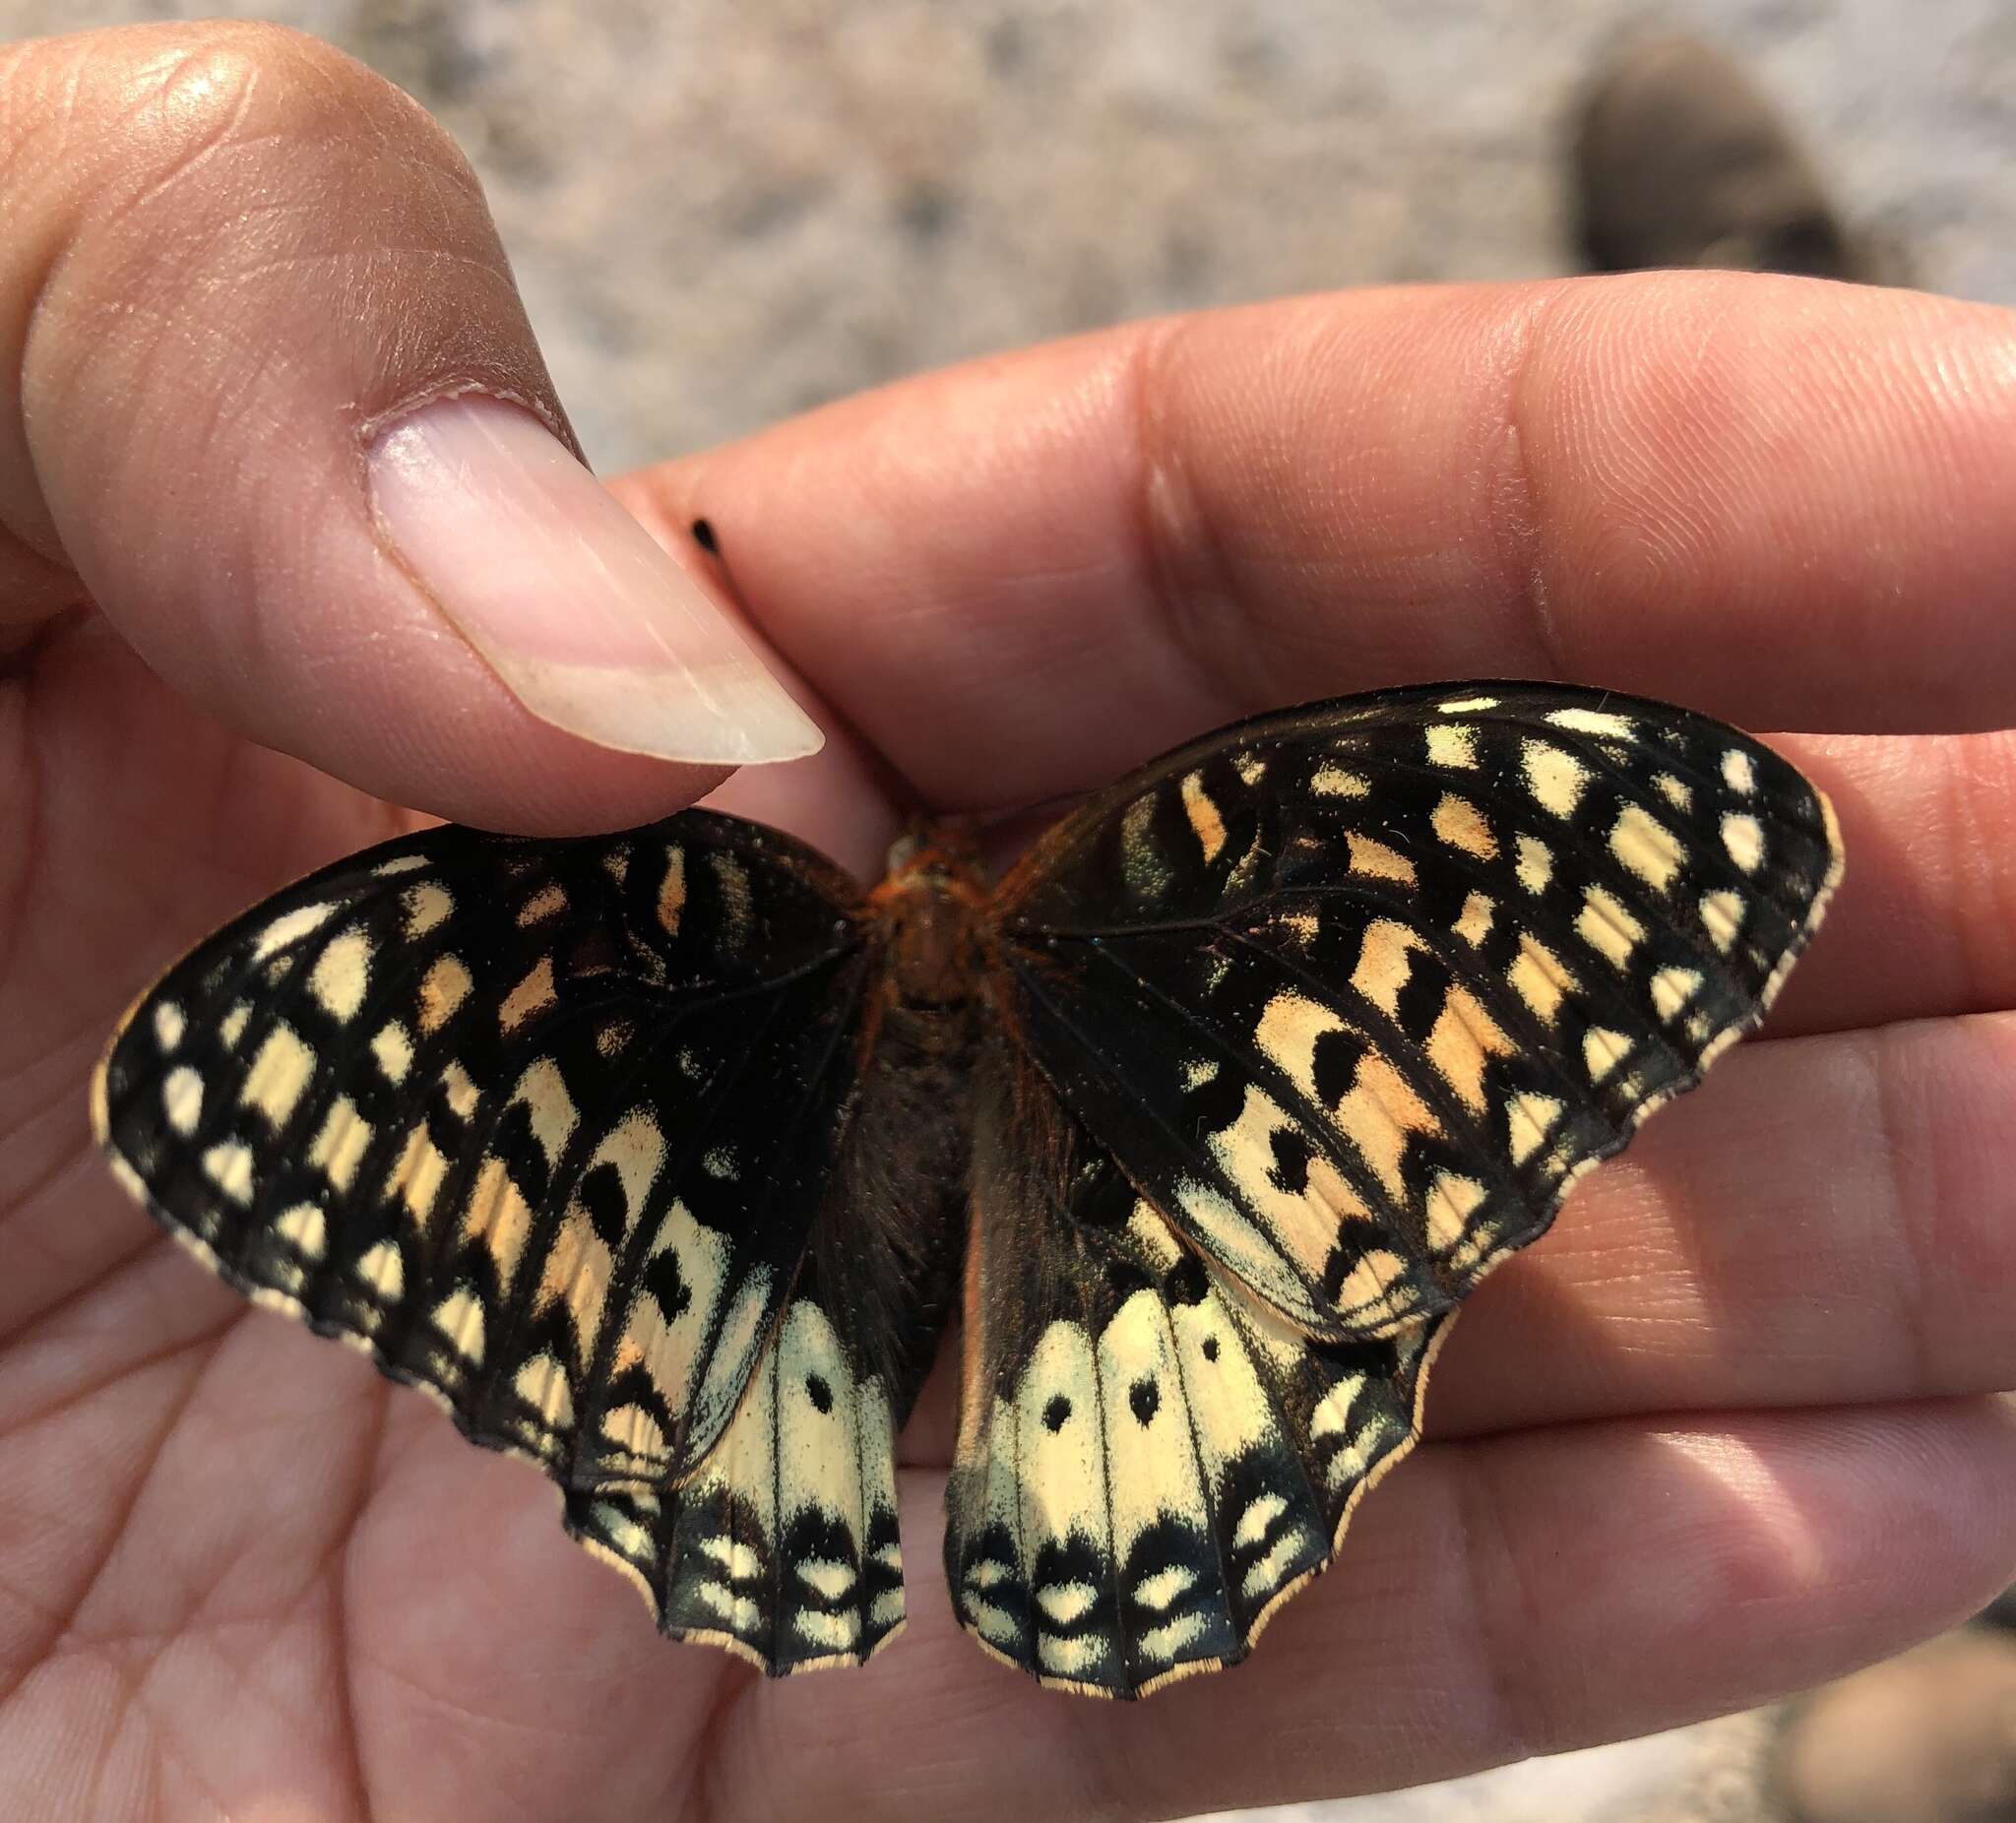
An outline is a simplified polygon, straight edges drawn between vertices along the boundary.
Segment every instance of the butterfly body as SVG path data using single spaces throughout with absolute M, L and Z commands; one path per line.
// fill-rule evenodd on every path
M 871 892 L 789 836 L 707 811 L 571 843 L 434 829 L 338 863 L 260 906 L 174 966 L 116 1034 L 96 1087 L 96 1124 L 123 1183 L 211 1270 L 435 1396 L 472 1439 L 530 1458 L 560 1486 L 567 1529 L 635 1581 L 666 1633 L 727 1647 L 776 1673 L 864 1662 L 903 1618 L 893 1442 L 961 1306 L 961 1425 L 947 1491 L 946 1573 L 955 1612 L 987 1651 L 1062 1689 L 1130 1697 L 1243 1657 L 1278 1604 L 1330 1562 L 1358 1500 L 1415 1443 L 1427 1369 L 1459 1304 L 1495 1265 L 1544 1231 L 1567 1187 L 1760 1018 L 1840 876 L 1827 802 L 1770 748 L 1683 710 L 1560 686 L 1487 683 L 1393 691 L 1256 718 L 1182 747 L 1089 799 L 993 883 L 954 824 L 918 826 Z

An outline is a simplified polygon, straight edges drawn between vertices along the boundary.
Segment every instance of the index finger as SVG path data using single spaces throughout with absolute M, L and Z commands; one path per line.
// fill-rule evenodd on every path
M 631 498 L 667 519 L 707 515 L 764 630 L 935 804 L 971 808 L 1038 798 L 1102 780 L 1160 746 L 1254 708 L 1422 678 L 1549 676 L 1676 699 L 1753 727 L 1885 731 L 2001 726 L 2016 699 L 2016 626 L 2006 585 L 2016 554 L 2016 318 L 1999 309 L 1806 281 L 1674 274 L 1541 284 L 1350 293 L 1138 325 L 924 377 L 631 481 Z

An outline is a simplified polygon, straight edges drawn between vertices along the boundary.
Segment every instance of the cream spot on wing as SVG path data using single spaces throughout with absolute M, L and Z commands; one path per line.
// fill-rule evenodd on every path
M 1355 832 L 1348 832 L 1347 836 L 1351 872 L 1376 878 L 1389 879 L 1408 886 L 1416 885 L 1416 871 L 1411 861 L 1392 848 L 1371 838 Z
M 1406 1277 L 1406 1262 L 1397 1254 L 1383 1248 L 1366 1252 L 1344 1280 L 1334 1303 L 1340 1311 L 1377 1315 L 1383 1307 L 1390 1310 L 1392 1289 Z
M 326 1248 L 326 1219 L 323 1211 L 315 1204 L 303 1202 L 292 1206 L 281 1214 L 274 1222 L 275 1230 L 293 1245 L 297 1252 L 306 1260 L 320 1260 Z
M 724 850 L 714 850 L 707 857 L 715 877 L 724 920 L 724 940 L 729 949 L 737 949 L 745 940 L 749 931 L 752 904 L 752 891 L 748 872 L 737 856 Z
M 309 975 L 310 990 L 332 1016 L 345 1023 L 353 1018 L 361 1006 L 368 984 L 372 944 L 363 930 L 354 927 L 339 934 L 319 953 Z
M 1243 1510 L 1235 1528 L 1232 1541 L 1235 1547 L 1250 1547 L 1264 1540 L 1274 1523 L 1287 1509 L 1288 1502 L 1278 1493 L 1267 1491 L 1249 1502 Z
M 410 940 L 423 936 L 438 926 L 452 913 L 454 907 L 452 896 L 437 882 L 424 882 L 409 887 L 401 898 L 402 918 L 404 934 Z
M 1392 1017 L 1397 1011 L 1398 998 L 1412 972 L 1410 953 L 1420 941 L 1410 927 L 1389 919 L 1375 918 L 1368 924 L 1363 935 L 1359 956 L 1351 978 L 1353 986 Z
M 161 1085 L 162 1112 L 170 1128 L 183 1138 L 192 1137 L 199 1125 L 204 1098 L 204 1086 L 200 1074 L 192 1067 L 181 1064 L 168 1072 Z
M 565 889 L 557 882 L 551 882 L 525 902 L 518 912 L 517 921 L 520 927 L 529 927 L 565 911 L 567 904 Z
M 1699 915 L 1703 925 L 1719 952 L 1728 953 L 1739 933 L 1745 908 L 1741 894 L 1726 889 L 1711 892 L 1703 896 L 1699 905 Z
M 1234 770 L 1242 783 L 1249 786 L 1259 786 L 1267 773 L 1267 762 L 1251 751 L 1243 751 L 1234 756 L 1232 762 Z
M 1655 786 L 1663 797 L 1673 807 L 1684 812 L 1692 807 L 1692 789 L 1687 784 L 1671 774 L 1663 772 L 1656 776 Z
M 1507 1108 L 1510 1155 L 1515 1163 L 1524 1163 L 1544 1143 L 1562 1111 L 1563 1103 L 1557 1099 L 1524 1091 L 1512 1097 Z
M 1276 927 L 1286 931 L 1298 946 L 1305 948 L 1320 934 L 1321 924 L 1318 914 L 1312 910 L 1303 909 L 1280 914 L 1274 921 Z
M 276 1128 L 286 1122 L 312 1078 L 316 1060 L 313 1051 L 289 1026 L 274 1025 L 263 1039 L 240 1091 L 240 1103 L 257 1107 L 269 1123 Z
M 1192 1609 L 1141 1634 L 1137 1642 L 1144 1655 L 1156 1661 L 1171 1662 L 1182 1649 L 1192 1644 L 1204 1634 L 1206 1622 L 1205 1614 Z
M 261 932 L 254 945 L 251 958 L 255 962 L 264 961 L 281 949 L 317 929 L 333 915 L 338 908 L 332 903 L 320 903 L 297 908 L 273 921 Z
M 1464 724 L 1429 724 L 1425 732 L 1426 755 L 1430 763 L 1441 767 L 1457 769 L 1475 769 L 1478 763 L 1474 729 Z
M 1283 1190 L 1274 1181 L 1274 1136 L 1294 1126 L 1284 1108 L 1256 1085 L 1248 1083 L 1238 1116 L 1229 1125 L 1208 1135 L 1204 1146 L 1249 1211 L 1261 1218 L 1278 1251 L 1298 1262 L 1309 1276 L 1320 1275 L 1342 1218 L 1364 1214 L 1355 1197 L 1324 1161 L 1311 1162 L 1306 1187 L 1299 1193 Z
M 448 1161 L 432 1141 L 422 1123 L 411 1128 L 401 1156 L 388 1173 L 385 1188 L 386 1198 L 399 1197 L 417 1227 L 425 1228 L 431 1217 L 435 1200 L 448 1171 Z
M 1583 908 L 1577 919 L 1576 930 L 1585 942 L 1618 969 L 1626 967 L 1633 949 L 1645 936 L 1644 926 L 1625 906 L 1600 887 L 1591 887 L 1586 894 Z
M 1747 795 L 1755 788 L 1755 777 L 1753 763 L 1749 754 L 1739 749 L 1731 748 L 1724 753 L 1721 770 L 1723 779 L 1731 790 Z
M 479 1096 L 474 1084 L 464 1067 L 458 1060 L 450 1059 L 443 1066 L 441 1079 L 446 1099 L 451 1111 L 458 1118 L 466 1121 L 472 1115 L 479 1100 Z
M 568 1312 L 578 1365 L 585 1373 L 591 1363 L 607 1303 L 607 1289 L 615 1268 L 608 1248 L 597 1232 L 587 1211 L 577 1199 L 570 1206 L 541 1260 L 540 1280 L 532 1299 L 536 1315 L 559 1306 Z M 639 1297 L 634 1313 L 658 1310 L 655 1298 Z M 620 1350 L 614 1366 L 619 1374 L 634 1362 Z
M 1469 800 L 1453 793 L 1445 793 L 1432 812 L 1431 827 L 1441 842 L 1481 859 L 1488 860 L 1497 855 L 1497 843 L 1480 811 Z
M 179 1005 L 171 1001 L 161 1001 L 155 1006 L 153 1017 L 153 1027 L 158 1046 L 163 1052 L 172 1051 L 180 1041 L 186 1028 L 186 1020 Z
M 1078 1620 L 1094 1606 L 1099 1599 L 1099 1591 L 1081 1580 L 1063 1584 L 1047 1584 L 1038 1591 L 1038 1603 L 1047 1617 L 1060 1626 L 1067 1626 Z
M 1573 755 L 1546 742 L 1529 739 L 1522 743 L 1522 766 L 1529 790 L 1542 807 L 1557 817 L 1566 818 L 1572 815 L 1588 783 L 1589 773 Z
M 1531 836 L 1520 835 L 1516 844 L 1516 873 L 1521 884 L 1529 893 L 1540 894 L 1545 890 L 1551 879 L 1553 863 L 1552 851 L 1545 844 Z
M 404 1292 L 404 1262 L 401 1250 L 395 1241 L 388 1239 L 377 1242 L 358 1259 L 355 1271 L 359 1279 L 384 1302 L 396 1302 Z
M 1493 901 L 1486 895 L 1474 892 L 1467 896 L 1460 915 L 1453 927 L 1454 933 L 1474 947 L 1482 943 L 1491 928 L 1494 909 Z
M 250 1202 L 254 1183 L 252 1152 L 243 1143 L 233 1140 L 220 1142 L 206 1150 L 202 1159 L 203 1170 L 222 1196 L 243 1207 Z
M 514 1390 L 519 1398 L 535 1411 L 547 1431 L 560 1432 L 571 1425 L 573 1414 L 571 1389 L 562 1363 L 549 1352 L 543 1352 L 521 1364 L 514 1377 Z
M 1102 1649 L 1101 1640 L 1095 1636 L 1063 1637 L 1040 1631 L 1038 1637 L 1038 1655 L 1043 1669 L 1057 1676 L 1070 1677 L 1087 1670 L 1097 1664 Z
M 430 864 L 429 857 L 423 853 L 409 853 L 386 860 L 372 869 L 374 877 L 390 877 L 421 868 Z
M 1701 987 L 1703 978 L 1699 971 L 1678 967 L 1669 967 L 1658 972 L 1653 977 L 1651 991 L 1655 1009 L 1663 1020 L 1671 1020 L 1688 1004 Z
M 307 1154 L 307 1163 L 321 1169 L 338 1192 L 346 1192 L 373 1135 L 373 1126 L 359 1115 L 354 1103 L 347 1096 L 339 1096 L 330 1105 L 322 1125 Z
M 1482 1183 L 1466 1175 L 1446 1171 L 1438 1173 L 1430 1187 L 1425 1204 L 1427 1237 L 1432 1248 L 1439 1252 L 1447 1252 L 1464 1241 L 1470 1231 L 1471 1218 L 1485 1199 L 1486 1191 Z
M 533 1226 L 534 1214 L 500 1159 L 493 1156 L 485 1159 L 464 1206 L 460 1227 L 465 1240 L 481 1239 L 494 1260 L 499 1290 L 508 1295 Z
M 578 1122 L 578 1112 L 557 1064 L 549 1057 L 540 1057 L 526 1067 L 515 1086 L 508 1104 L 524 1103 L 528 1110 L 529 1125 L 549 1166 L 556 1166 L 562 1150 Z
M 601 864 L 605 872 L 620 886 L 627 881 L 630 862 L 630 850 L 626 846 L 612 849 L 601 856 Z
M 470 993 L 474 983 L 461 960 L 451 954 L 436 959 L 421 981 L 419 989 L 418 1029 L 424 1035 L 436 1032 L 455 1013 Z
M 1623 866 L 1658 892 L 1665 892 L 1679 868 L 1684 850 L 1677 837 L 1640 806 L 1632 803 L 1621 810 L 1608 837 L 1611 852 Z
M 825 1600 L 838 1601 L 852 1588 L 856 1580 L 855 1572 L 850 1564 L 835 1558 L 806 1558 L 798 1561 L 794 1567 L 796 1576 Z
M 1629 719 L 1621 715 L 1583 708 L 1572 708 L 1549 713 L 1544 719 L 1550 723 L 1566 730 L 1600 736 L 1628 739 L 1634 735 L 1634 724 Z
M 1347 798 L 1362 798 L 1370 794 L 1370 785 L 1362 776 L 1326 762 L 1317 768 L 1310 777 L 1309 787 L 1316 795 Z
M 1732 813 L 1722 818 L 1721 831 L 1725 849 L 1737 867 L 1746 873 L 1754 871 L 1761 863 L 1765 849 L 1763 828 L 1755 817 L 1744 813 Z
M 412 1058 L 412 1042 L 410 1034 L 401 1021 L 391 1019 L 372 1037 L 371 1048 L 381 1070 L 388 1080 L 395 1083 L 403 1082 L 410 1066 Z
M 1225 846 L 1227 835 L 1223 816 L 1205 786 L 1201 772 L 1193 771 L 1183 777 L 1180 786 L 1181 800 L 1205 864 L 1212 862 Z
M 482 1302 L 472 1289 L 460 1286 L 436 1304 L 431 1313 L 432 1321 L 455 1352 L 472 1363 L 480 1363 L 484 1350 L 484 1312 Z
M 1500 699 L 1488 694 L 1442 700 L 1437 706 L 1439 713 L 1454 714 L 1488 711 L 1498 707 Z
M 1336 1108 L 1336 1122 L 1379 1179 L 1383 1190 L 1396 1200 L 1405 1200 L 1407 1192 L 1400 1168 L 1411 1133 L 1436 1134 L 1441 1130 L 1438 1123 L 1407 1080 L 1383 1054 L 1373 1049 L 1360 1057 L 1351 1089 Z
M 1576 979 L 1552 953 L 1528 933 L 1522 933 L 1520 953 L 1507 970 L 1507 979 L 1532 1011 L 1545 1023 L 1551 1024 L 1557 1014 L 1562 998 L 1577 986 Z
M 499 1008 L 499 1028 L 508 1035 L 530 1018 L 557 1003 L 552 956 L 548 954 L 542 956 L 511 991 Z
M 1602 1082 L 1610 1072 L 1624 1061 L 1629 1052 L 1631 1041 L 1627 1035 L 1610 1029 L 1596 1027 L 1585 1033 L 1583 1051 L 1586 1071 L 1592 1084 Z
M 1131 1592 L 1133 1601 L 1157 1612 L 1165 1609 L 1195 1583 L 1197 1573 L 1187 1565 L 1175 1564 L 1157 1571 L 1139 1581 Z
M 1485 1104 L 1483 1078 L 1488 1056 L 1514 1054 L 1516 1047 L 1476 999 L 1462 986 L 1451 986 L 1423 1048 L 1429 1063 L 1470 1108 L 1481 1111 Z
M 666 1451 L 667 1441 L 656 1418 L 643 1407 L 629 1402 L 604 1413 L 599 1427 L 602 1438 L 621 1454 L 648 1460 L 662 1459 Z
M 678 935 L 687 894 L 684 849 L 679 845 L 671 845 L 665 851 L 665 867 L 660 886 L 656 913 L 662 926 L 669 935 Z
M 250 1018 L 251 1008 L 248 1001 L 236 1001 L 220 1025 L 219 1031 L 220 1040 L 226 1050 L 235 1048 Z

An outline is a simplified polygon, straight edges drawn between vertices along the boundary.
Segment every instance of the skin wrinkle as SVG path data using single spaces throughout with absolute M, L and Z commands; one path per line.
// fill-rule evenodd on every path
M 1488 402 L 1491 426 L 1482 440 L 1490 456 L 1491 485 L 1485 507 L 1487 534 L 1496 548 L 1501 572 L 1500 587 L 1508 603 L 1524 615 L 1543 667 L 1539 674 L 1566 681 L 1575 678 L 1552 614 L 1546 578 L 1548 514 L 1531 454 L 1528 426 L 1537 367 L 1550 346 L 1567 287 L 1544 290 L 1511 333 L 1512 346 L 1503 360 L 1504 376 L 1496 396 Z
M 1567 1736 L 1541 1694 L 1545 1680 L 1536 1676 L 1531 1653 L 1511 1646 L 1510 1640 L 1534 1638 L 1541 1616 L 1508 1530 L 1487 1446 L 1468 1451 L 1473 1472 L 1465 1483 L 1443 1478 L 1444 1531 L 1452 1533 L 1472 1597 L 1469 1611 L 1474 1620 L 1473 1661 L 1485 1713 L 1481 1749 L 1472 1747 L 1472 1757 L 1498 1764 L 1528 1758 L 1560 1744 Z
M 1227 721 L 1245 714 L 1264 701 L 1249 656 L 1255 643 L 1250 637 L 1217 638 L 1207 632 L 1207 612 L 1229 609 L 1250 635 L 1223 538 L 1188 477 L 1180 436 L 1171 432 L 1166 396 L 1172 390 L 1170 371 L 1184 336 L 1184 319 L 1174 318 L 1141 326 L 1128 346 L 1120 371 L 1124 403 L 1113 418 L 1132 432 L 1124 461 L 1129 477 L 1124 490 L 1133 507 L 1127 519 L 1138 544 L 1131 566 L 1202 699 L 1222 704 Z
M 1895 1100 L 1903 1092 L 1896 1064 L 1899 1047 L 1910 1044 L 1909 1029 L 1882 1028 L 1867 1035 L 1856 1053 L 1866 1080 L 1865 1099 L 1878 1155 L 1876 1166 L 1883 1189 L 1884 1226 L 1893 1236 L 1891 1252 L 1898 1270 L 1893 1277 L 1892 1322 L 1905 1347 L 1910 1383 L 1928 1388 L 1938 1385 L 1931 1335 L 1926 1327 L 1924 1298 L 1928 1288 L 1928 1270 L 1910 1212 L 1914 1202 L 1905 1189 L 1905 1151 L 1900 1144 L 1900 1133 L 1910 1130 L 1899 1122 Z M 1938 1207 L 1935 1188 L 1930 1195 L 1917 1199 L 1919 1207 Z
M 25 1655 L 20 1666 L 0 1679 L 0 1714 L 8 1707 L 37 1669 L 64 1657 L 65 1643 L 75 1640 L 79 1651 L 90 1652 L 94 1643 L 78 1634 L 83 1613 L 117 1555 L 132 1519 L 162 1455 L 200 1387 L 206 1362 L 200 1361 L 173 1399 L 144 1459 L 131 1477 L 130 1489 L 114 1501 L 115 1512 L 103 1549 L 87 1572 L 77 1597 L 62 1607 L 58 1629 L 48 1644 L 36 1653 Z M 158 1361 L 142 1362 L 135 1371 L 167 1362 L 191 1347 L 201 1347 L 201 1341 L 164 1352 Z

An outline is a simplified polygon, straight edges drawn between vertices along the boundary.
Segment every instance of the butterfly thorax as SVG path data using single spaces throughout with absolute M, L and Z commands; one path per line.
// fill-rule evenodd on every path
M 990 888 L 976 855 L 944 826 L 924 825 L 893 846 L 886 879 L 870 896 L 870 910 L 882 929 L 888 976 L 897 1003 L 918 1009 L 953 1008 L 973 1001 L 982 963 L 982 924 Z

